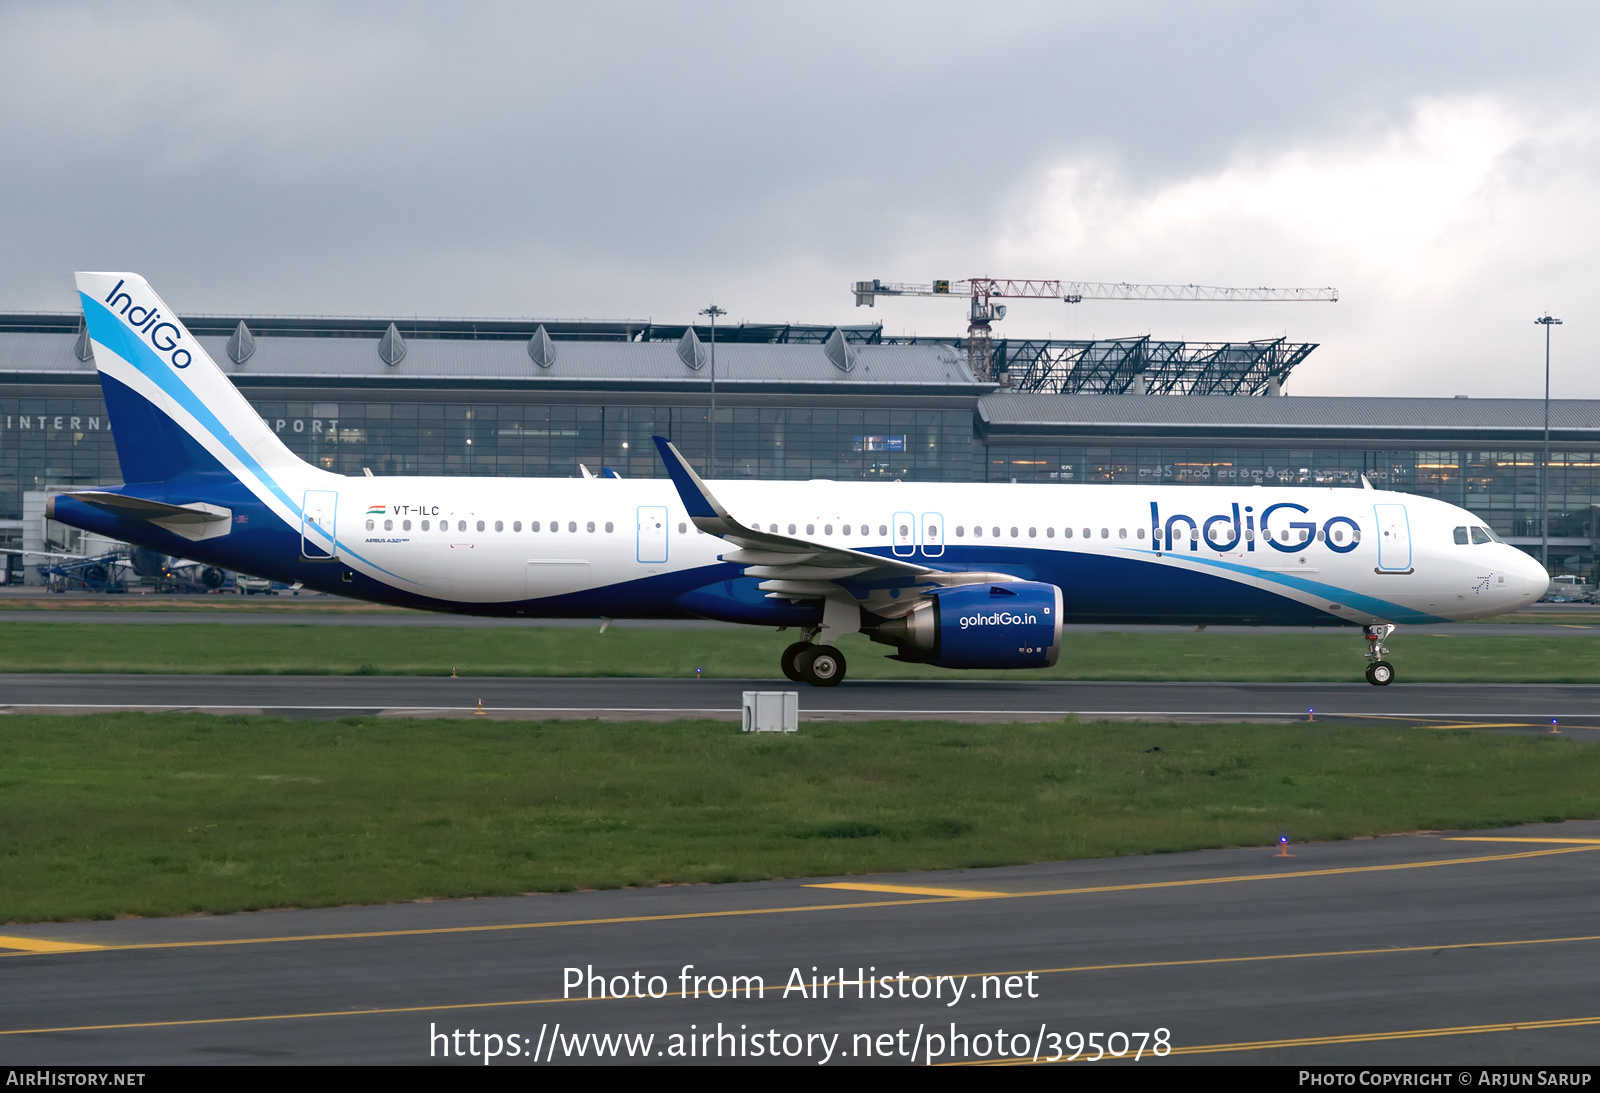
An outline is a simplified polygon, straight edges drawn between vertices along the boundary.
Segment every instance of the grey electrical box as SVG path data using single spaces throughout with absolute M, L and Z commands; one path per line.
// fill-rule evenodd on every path
M 744 732 L 795 732 L 798 728 L 798 692 L 794 691 L 743 691 L 742 726 Z

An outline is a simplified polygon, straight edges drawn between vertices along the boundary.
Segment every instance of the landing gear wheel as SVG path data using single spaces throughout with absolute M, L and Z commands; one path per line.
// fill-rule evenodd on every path
M 783 651 L 780 661 L 781 669 L 785 677 L 794 682 L 800 682 L 804 681 L 797 664 L 798 659 L 801 654 L 813 646 L 808 642 L 797 642 L 790 645 Z
M 1366 677 L 1368 682 L 1376 686 L 1385 686 L 1392 682 L 1394 675 L 1394 668 L 1389 662 L 1380 660 L 1373 663 L 1366 669 Z
M 802 679 L 812 685 L 822 687 L 836 686 L 845 677 L 847 665 L 844 656 L 834 647 L 825 645 L 809 645 L 796 659 L 796 667 Z

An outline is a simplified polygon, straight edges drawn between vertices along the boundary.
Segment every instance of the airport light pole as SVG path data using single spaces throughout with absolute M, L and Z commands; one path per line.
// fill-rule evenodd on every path
M 1542 325 L 1546 333 L 1545 376 L 1543 422 L 1543 455 L 1540 470 L 1540 504 L 1541 512 L 1542 562 L 1548 574 L 1550 571 L 1548 549 L 1548 468 L 1550 460 L 1550 436 L 1549 413 L 1550 385 L 1550 334 L 1552 325 L 1561 325 L 1562 321 L 1547 314 L 1535 320 L 1536 325 Z
M 716 363 L 715 355 L 716 341 L 716 318 L 728 313 L 713 303 L 706 309 L 702 309 L 698 314 L 710 316 L 710 415 L 709 420 L 710 432 L 709 436 L 710 448 L 707 477 L 715 477 L 716 444 L 716 425 L 715 421 L 716 405 L 715 397 Z

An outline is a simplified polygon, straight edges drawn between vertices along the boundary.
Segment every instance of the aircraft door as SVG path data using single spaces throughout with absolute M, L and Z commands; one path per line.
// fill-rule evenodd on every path
M 338 495 L 336 491 L 308 490 L 303 495 L 301 541 L 301 557 L 308 560 L 333 560 L 336 552 L 336 515 Z
M 891 528 L 893 555 L 900 557 L 910 557 L 916 552 L 916 518 L 910 512 L 896 512 L 893 517 L 893 523 Z
M 668 509 L 664 506 L 640 506 L 637 510 L 637 561 L 641 563 L 665 563 L 668 559 Z
M 1409 537 L 1409 526 L 1406 508 L 1403 504 L 1379 504 L 1374 506 L 1378 527 L 1378 569 L 1386 571 L 1395 572 L 1408 571 L 1412 568 L 1412 553 Z
M 930 557 L 941 557 L 944 549 L 944 531 L 942 515 L 937 513 L 923 513 L 921 519 L 921 542 L 924 555 Z

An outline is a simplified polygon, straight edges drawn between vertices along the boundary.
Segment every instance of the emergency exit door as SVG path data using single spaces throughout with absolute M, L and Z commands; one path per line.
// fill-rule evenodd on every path
M 1378 569 L 1389 572 L 1399 572 L 1410 571 L 1412 564 L 1412 552 L 1409 539 L 1409 527 L 1406 507 L 1402 504 L 1379 504 L 1374 506 L 1378 528 Z
M 663 506 L 640 506 L 637 510 L 637 561 L 641 563 L 665 563 L 668 559 L 668 543 L 669 539 L 668 510 Z
M 336 515 L 338 495 L 335 491 L 307 490 L 303 495 L 301 553 L 303 558 L 310 560 L 332 560 L 336 553 Z

